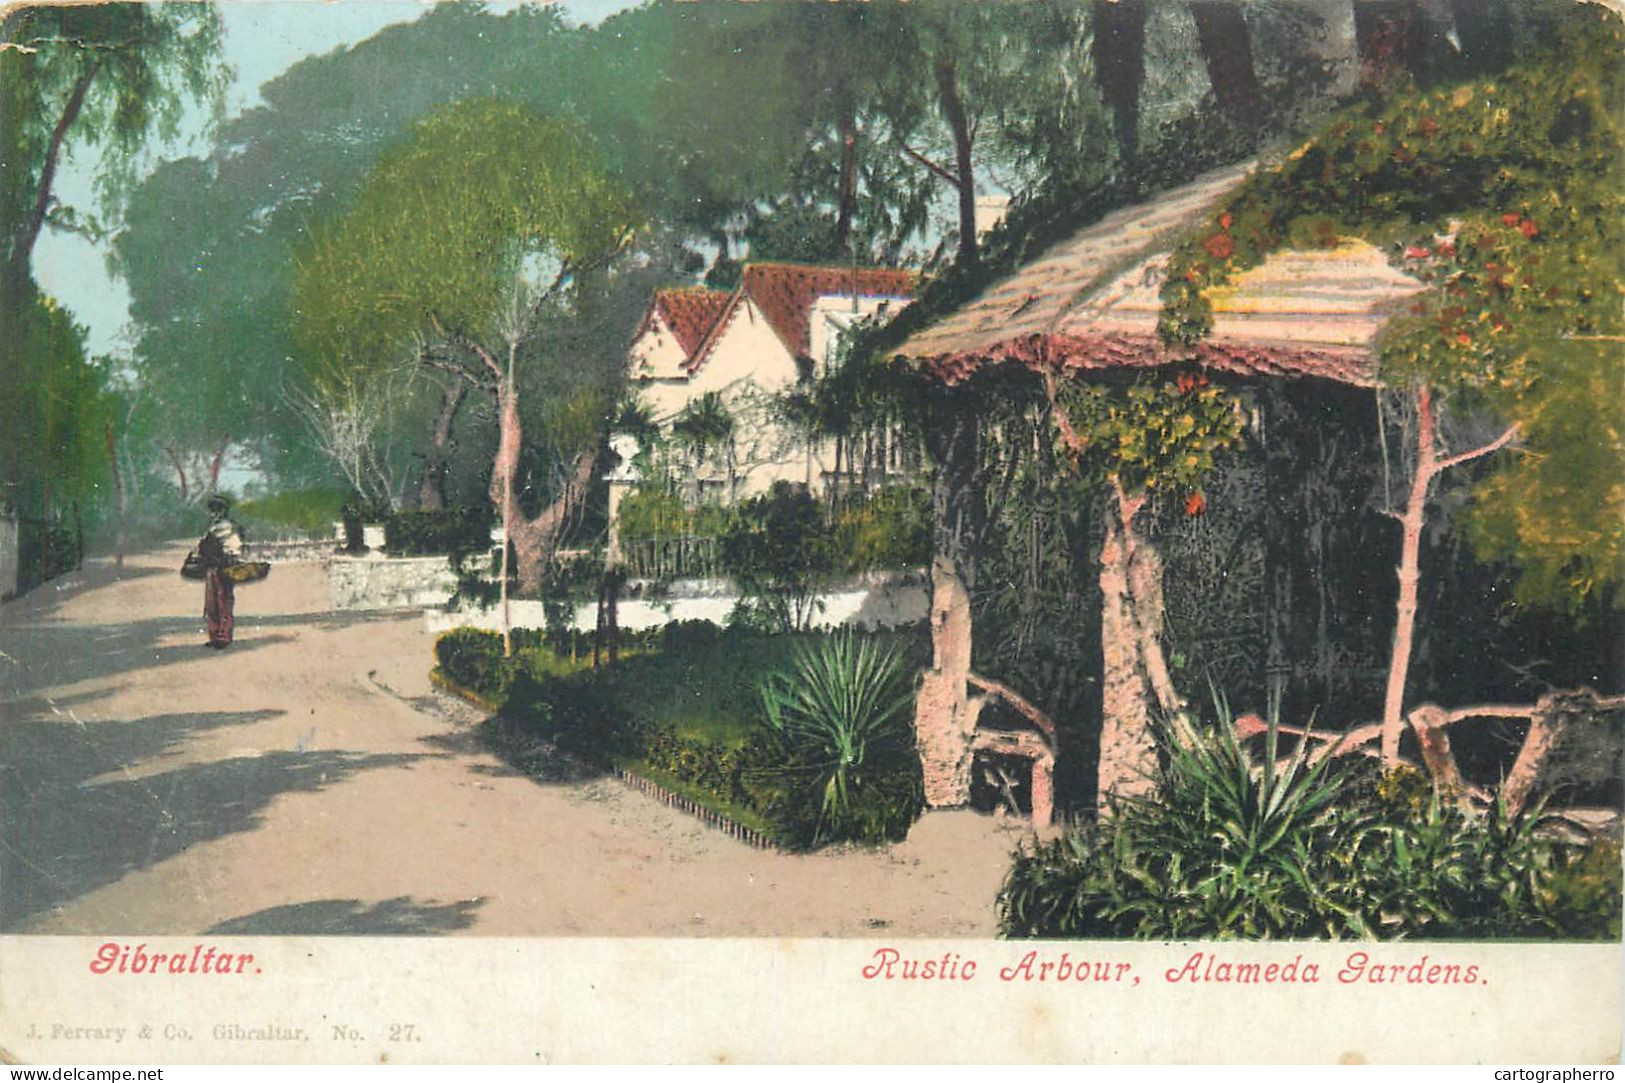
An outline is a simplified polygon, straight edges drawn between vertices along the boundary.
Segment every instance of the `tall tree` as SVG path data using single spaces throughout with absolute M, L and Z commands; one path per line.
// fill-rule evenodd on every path
M 25 274 L 39 233 L 54 214 L 65 218 L 66 210 L 55 203 L 55 175 L 66 149 L 74 144 L 98 145 L 104 152 L 100 181 L 105 195 L 118 195 L 130 182 L 133 157 L 152 133 L 174 136 L 183 109 L 192 99 L 217 104 L 227 74 L 219 59 L 219 17 L 210 3 L 115 4 L 27 6 L 11 10 L 0 24 L 0 102 L 8 131 L 7 152 L 0 167 L 0 220 L 4 223 L 3 256 L 12 276 Z
M 575 430 L 569 447 L 558 448 L 566 464 L 561 486 L 533 516 L 522 513 L 517 487 L 525 434 L 521 418 L 520 355 L 546 330 L 546 318 L 577 302 L 573 297 L 627 242 L 633 220 L 627 199 L 603 172 L 586 137 L 576 128 L 517 105 L 478 98 L 438 110 L 415 127 L 409 140 L 380 160 L 351 211 L 318 232 L 301 257 L 295 294 L 304 342 L 337 365 L 365 368 L 405 356 L 469 384 L 495 400 L 500 428 L 488 495 L 503 517 L 523 590 L 539 589 L 546 561 L 591 479 L 602 435 L 595 424 L 558 425 L 559 432 Z M 593 414 L 581 400 L 559 403 L 562 416 Z
M 1261 89 L 1255 68 L 1247 23 L 1240 5 L 1228 0 L 1194 0 L 1189 7 L 1196 24 L 1203 58 L 1216 102 L 1220 109 L 1242 124 L 1260 123 Z
M 289 484 L 321 480 L 329 469 L 317 454 L 296 403 L 309 389 L 311 377 L 295 339 L 292 294 L 295 249 L 308 240 L 311 224 L 349 207 L 380 154 L 432 108 L 447 101 L 508 90 L 556 105 L 569 81 L 561 77 L 573 42 L 555 11 L 526 5 L 499 17 L 473 5 L 447 4 L 355 45 L 300 61 L 260 89 L 263 102 L 225 124 L 208 154 L 160 164 L 134 191 L 126 227 L 115 239 L 115 254 L 130 288 L 136 365 L 146 391 L 141 404 L 147 427 L 182 460 L 206 471 L 223 436 L 267 451 L 260 468 Z M 389 438 L 389 457 L 421 455 L 417 489 L 420 499 L 436 500 L 446 465 L 452 424 L 440 389 L 418 378 Z M 453 416 L 465 408 L 460 397 L 448 409 Z
M 95 228 L 87 214 L 62 206 L 55 193 L 62 157 L 73 147 L 100 149 L 101 212 L 115 218 L 138 153 L 152 134 L 172 135 L 188 102 L 218 103 L 225 72 L 219 61 L 219 28 L 215 10 L 207 4 L 112 4 L 13 8 L 0 21 L 0 221 L 0 327 L 0 365 L 8 390 L 0 407 L 0 478 L 6 503 L 50 525 L 61 508 L 90 497 L 107 474 L 105 376 L 83 357 L 83 328 L 35 287 L 31 258 L 45 226 Z
M 1093 61 L 1102 96 L 1112 112 L 1120 158 L 1130 163 L 1138 154 L 1141 87 L 1145 76 L 1146 9 L 1143 0 L 1094 0 L 1092 7 L 1094 30 Z

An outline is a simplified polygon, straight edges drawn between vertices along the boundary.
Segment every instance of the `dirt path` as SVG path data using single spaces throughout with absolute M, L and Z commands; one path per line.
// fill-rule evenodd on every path
M 427 680 L 431 643 L 419 614 L 329 614 L 319 565 L 284 565 L 238 595 L 238 644 L 224 653 L 203 647 L 200 586 L 177 577 L 181 548 L 135 557 L 119 581 L 103 563 L 0 607 L 0 932 L 174 934 L 218 933 L 743 936 L 986 936 L 994 931 L 993 898 L 1019 835 L 1013 827 L 968 812 L 927 815 L 904 844 L 885 850 L 790 856 L 752 850 L 611 780 L 541 782 L 515 772 L 480 746 L 471 714 L 434 695 Z

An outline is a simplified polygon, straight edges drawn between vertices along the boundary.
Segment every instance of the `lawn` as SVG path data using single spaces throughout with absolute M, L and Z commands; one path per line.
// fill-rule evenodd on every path
M 787 838 L 786 824 L 774 822 L 775 810 L 791 805 L 763 710 L 760 685 L 769 674 L 791 669 L 798 649 L 828 634 L 776 635 L 693 622 L 623 637 L 617 666 L 592 666 L 591 635 L 551 639 L 531 630 L 516 632 L 515 656 L 503 659 L 499 635 L 462 628 L 446 634 L 435 644 L 440 677 L 499 706 L 503 720 L 586 758 L 637 774 L 741 824 L 773 837 Z M 878 644 L 901 652 L 908 673 L 925 663 L 928 645 L 923 629 L 877 633 Z

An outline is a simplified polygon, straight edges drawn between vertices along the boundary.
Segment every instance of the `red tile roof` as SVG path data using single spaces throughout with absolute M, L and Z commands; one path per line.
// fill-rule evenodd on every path
M 1169 350 L 1155 334 L 1086 334 L 1038 333 L 1008 338 L 976 349 L 939 354 L 918 360 L 919 371 L 950 386 L 964 381 L 985 364 L 1018 363 L 1036 371 L 1105 371 L 1153 368 L 1179 362 L 1191 363 L 1210 371 L 1240 377 L 1279 376 L 1291 378 L 1316 377 L 1356 386 L 1377 386 L 1376 359 L 1368 349 L 1353 347 L 1330 347 L 1234 342 L 1208 338 L 1190 348 Z
M 654 308 L 674 335 L 686 356 L 691 358 L 728 304 L 731 294 L 726 291 L 701 288 L 657 290 L 654 295 Z
M 1213 307 L 1213 333 L 1189 349 L 1164 345 L 1157 334 L 1161 287 L 1170 251 L 1181 236 L 1195 228 L 1242 182 L 1252 166 L 1220 169 L 1139 205 L 1121 208 L 1059 243 L 905 342 L 894 354 L 946 383 L 958 383 L 985 363 L 1016 362 L 1036 369 L 1105 371 L 1190 362 L 1233 376 L 1316 377 L 1359 386 L 1376 384 L 1375 338 L 1397 307 L 1425 285 L 1391 266 L 1382 251 L 1354 240 L 1320 251 L 1282 250 L 1208 295 Z
M 904 270 L 775 263 L 749 263 L 744 268 L 739 289 L 731 296 L 726 310 L 716 319 L 703 344 L 691 354 L 691 372 L 700 366 L 743 300 L 748 299 L 760 309 L 776 334 L 794 356 L 805 357 L 810 351 L 811 308 L 818 298 L 830 296 L 887 297 L 912 298 L 918 280 L 914 272 Z

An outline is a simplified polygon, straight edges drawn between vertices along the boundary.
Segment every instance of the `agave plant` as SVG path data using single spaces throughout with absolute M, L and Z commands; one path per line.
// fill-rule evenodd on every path
M 760 688 L 767 723 L 788 753 L 786 770 L 794 774 L 797 787 L 811 787 L 817 794 L 820 812 L 815 841 L 828 839 L 832 825 L 846 818 L 852 810 L 856 793 L 873 773 L 891 766 L 910 751 L 911 733 L 904 719 L 913 699 L 904 679 L 904 668 L 897 653 L 846 631 L 798 646 L 789 671 L 770 674 Z

